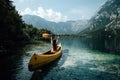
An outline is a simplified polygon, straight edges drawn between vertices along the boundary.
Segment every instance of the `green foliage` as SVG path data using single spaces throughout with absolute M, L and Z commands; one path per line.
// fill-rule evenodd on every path
M 1 52 L 4 48 L 4 50 L 9 50 L 7 49 L 11 50 L 12 47 L 13 49 L 17 46 L 27 43 L 29 43 L 29 42 L 39 38 L 42 33 L 44 32 L 51 33 L 51 32 L 45 29 L 38 29 L 32 26 L 33 25 L 28 25 L 23 22 L 22 20 L 22 16 L 19 15 L 17 9 L 16 11 L 15 6 L 12 5 L 12 1 L 10 0 L 0 0 L 0 23 L 1 21 L 0 26 L 0 50 Z
M 32 40 L 35 40 L 40 38 L 40 36 L 41 38 L 43 33 L 47 33 L 51 34 L 52 32 L 46 29 L 36 29 L 38 28 L 31 26 L 33 25 L 29 25 L 25 24 L 27 25 L 23 28 L 24 33 Z
M 24 35 L 22 28 L 23 24 L 24 25 L 20 15 L 19 15 L 17 10 L 16 12 L 15 6 L 12 5 L 12 1 L 8 0 L 1 0 L 0 3 L 0 11 L 1 9 L 0 13 L 1 15 L 0 16 L 0 20 L 1 24 L 0 25 L 1 26 L 0 33 L 1 31 L 0 37 L 2 41 L 5 40 L 11 40 L 16 41 L 17 40 L 21 40 L 24 38 L 21 36 L 25 36 Z

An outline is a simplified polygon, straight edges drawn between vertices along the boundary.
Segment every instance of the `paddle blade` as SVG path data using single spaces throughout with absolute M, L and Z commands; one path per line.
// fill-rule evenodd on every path
M 45 38 L 49 38 L 53 35 L 46 33 L 45 33 L 41 35 L 43 36 L 41 37 Z

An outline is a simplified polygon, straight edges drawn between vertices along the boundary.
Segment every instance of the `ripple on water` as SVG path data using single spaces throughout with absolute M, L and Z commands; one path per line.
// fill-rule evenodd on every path
M 81 39 L 63 39 L 63 41 L 61 40 L 63 47 L 63 53 L 61 57 L 53 66 L 49 66 L 46 70 L 41 72 L 41 71 L 32 72 L 28 71 L 28 63 L 33 53 L 41 53 L 49 49 L 50 49 L 51 46 L 48 44 L 35 45 L 32 47 L 26 49 L 24 53 L 21 54 L 16 56 L 12 56 L 5 59 L 2 59 L 1 66 L 3 70 L 0 71 L 4 71 L 0 73 L 3 73 L 7 75 L 10 79 L 14 80 L 120 80 L 120 56 L 112 54 L 110 54 L 98 51 L 92 50 L 86 47 L 80 40 Z M 9 64 L 6 64 L 7 63 Z

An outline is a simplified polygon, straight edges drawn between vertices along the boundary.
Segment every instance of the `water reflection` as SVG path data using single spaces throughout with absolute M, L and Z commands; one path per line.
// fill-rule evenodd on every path
M 0 72 L 2 80 L 119 80 L 120 78 L 120 55 L 110 54 L 104 51 L 106 51 L 110 49 L 108 48 L 112 48 L 112 42 L 110 43 L 111 40 L 84 39 L 82 39 L 78 37 L 62 37 L 61 36 L 60 41 L 62 44 L 63 49 L 63 53 L 60 59 L 48 67 L 47 67 L 42 71 L 38 70 L 34 72 L 32 72 L 28 71 L 28 62 L 33 53 L 41 53 L 51 48 L 50 43 L 46 43 L 42 44 L 41 43 L 37 45 L 29 45 L 25 47 L 22 51 L 18 53 L 20 54 L 8 56 L 6 57 L 0 58 L 1 61 Z M 115 47 L 116 46 L 118 47 L 117 49 L 119 49 L 119 45 L 118 40 L 114 40 L 112 41 L 117 43 L 113 46 Z M 113 48 L 115 49 L 117 48 Z
M 99 50 L 105 52 L 114 53 L 115 54 L 119 54 L 120 52 L 120 38 L 119 37 L 115 37 L 113 38 L 103 38 L 105 39 L 101 38 L 96 38 L 84 39 L 84 43 L 90 48 L 95 50 Z
M 4 56 L 0 58 L 1 62 L 0 71 L 0 75 L 2 80 L 30 80 L 31 77 L 33 72 L 29 72 L 28 69 L 28 62 L 33 53 L 37 52 L 41 52 L 45 51 L 45 50 L 50 48 L 49 44 L 47 43 L 43 43 L 45 44 L 36 44 L 28 45 L 23 48 L 19 48 L 21 49 L 17 51 L 17 50 L 12 51 L 17 53 L 17 55 L 12 55 Z M 9 53 L 7 54 L 11 54 L 13 53 Z

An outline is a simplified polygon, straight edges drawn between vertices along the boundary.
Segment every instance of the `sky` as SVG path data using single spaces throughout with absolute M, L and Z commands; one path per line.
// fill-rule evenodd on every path
M 18 10 L 21 15 L 29 14 L 32 15 L 36 15 L 41 17 L 49 21 L 58 22 L 64 22 L 70 20 L 75 20 L 90 19 L 100 8 L 107 0 L 12 0 L 14 5 L 15 5 L 17 10 Z

